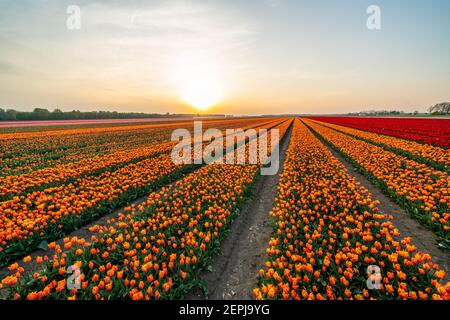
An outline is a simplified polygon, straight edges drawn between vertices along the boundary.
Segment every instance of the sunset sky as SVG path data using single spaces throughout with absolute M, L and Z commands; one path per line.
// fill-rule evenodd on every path
M 27 111 L 35 107 L 88 110 L 189 113 L 208 108 L 202 112 L 238 114 L 311 113 L 341 113 L 373 109 L 396 109 L 424 111 L 433 104 L 450 100 L 450 0 L 421 1 L 409 0 L 363 0 L 323 1 L 281 0 L 199 1 L 156 0 L 152 1 L 0 0 L 0 107 Z M 381 30 L 369 30 L 366 25 L 368 5 L 377 4 L 381 10 Z M 81 10 L 81 30 L 69 30 L 66 25 L 69 15 L 66 11 L 68 5 L 78 5 Z

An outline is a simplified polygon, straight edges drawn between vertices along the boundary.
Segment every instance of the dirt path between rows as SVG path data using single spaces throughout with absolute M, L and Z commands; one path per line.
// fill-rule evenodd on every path
M 405 209 L 401 208 L 397 203 L 387 196 L 376 186 L 371 182 L 343 157 L 330 147 L 324 144 L 328 149 L 344 166 L 347 170 L 348 174 L 353 177 L 372 194 L 374 200 L 379 200 L 380 204 L 377 206 L 381 212 L 391 215 L 395 218 L 391 221 L 399 231 L 401 238 L 412 237 L 412 243 L 421 251 L 430 254 L 433 262 L 438 264 L 447 274 L 443 283 L 450 281 L 450 252 L 440 249 L 437 244 L 437 236 L 431 231 L 412 218 Z
M 207 297 L 197 288 L 185 297 L 189 300 L 210 299 L 216 300 L 253 299 L 252 290 L 257 286 L 258 272 L 266 260 L 266 251 L 272 232 L 272 225 L 273 221 L 269 214 L 274 205 L 280 173 L 282 172 L 287 148 L 289 144 L 293 124 L 287 131 L 285 137 L 280 146 L 280 165 L 278 173 L 272 176 L 261 176 L 257 182 L 253 193 L 253 197 L 242 209 L 240 214 L 232 223 L 231 230 L 222 243 L 220 254 L 213 259 L 212 271 L 203 271 L 200 275 L 200 279 L 207 285 L 208 291 Z

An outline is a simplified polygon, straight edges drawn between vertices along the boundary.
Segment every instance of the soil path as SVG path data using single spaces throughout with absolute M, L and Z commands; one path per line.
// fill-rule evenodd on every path
M 430 254 L 433 262 L 438 264 L 445 271 L 447 275 L 443 283 L 450 281 L 450 252 L 440 249 L 437 244 L 437 237 L 433 232 L 423 226 L 409 215 L 408 212 L 387 196 L 376 186 L 371 182 L 343 157 L 330 147 L 324 144 L 333 155 L 343 164 L 350 176 L 354 177 L 360 185 L 366 188 L 372 195 L 374 200 L 379 200 L 380 204 L 377 206 L 381 212 L 391 215 L 395 218 L 391 221 L 399 231 L 401 238 L 412 237 L 412 243 L 421 251 Z
M 292 128 L 292 124 L 280 146 L 280 166 L 277 174 L 272 176 L 261 176 L 257 182 L 254 190 L 253 197 L 242 209 L 240 214 L 233 222 L 230 232 L 221 244 L 220 254 L 213 259 L 212 271 L 205 271 L 201 273 L 200 278 L 208 287 L 208 298 L 197 288 L 187 295 L 186 299 L 212 299 L 217 300 L 252 299 L 252 290 L 257 286 L 258 272 L 266 260 L 266 251 L 272 232 L 272 225 L 273 221 L 269 214 L 273 207 L 276 195 L 280 172 L 282 172 L 287 148 L 289 144 Z

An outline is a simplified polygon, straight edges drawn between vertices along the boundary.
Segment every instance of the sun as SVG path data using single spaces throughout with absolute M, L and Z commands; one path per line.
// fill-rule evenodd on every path
M 174 75 L 178 93 L 181 100 L 200 111 L 208 110 L 210 107 L 218 103 L 223 97 L 223 81 L 221 81 L 220 68 L 210 61 L 200 61 L 202 60 L 192 61 L 187 60 L 178 63 Z
M 181 99 L 190 105 L 201 111 L 205 111 L 211 106 L 217 103 L 221 98 L 221 94 L 219 86 L 212 81 L 212 79 L 209 79 L 207 75 L 201 76 L 193 74 L 189 82 L 188 80 L 182 88 L 180 93 Z

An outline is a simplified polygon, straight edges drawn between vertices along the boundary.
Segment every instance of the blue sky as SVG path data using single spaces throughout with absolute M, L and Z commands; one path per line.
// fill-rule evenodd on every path
M 400 108 L 407 111 L 424 110 L 432 104 L 450 100 L 450 1 L 442 0 L 423 1 L 411 0 L 382 1 L 348 0 L 339 1 L 263 0 L 219 1 L 215 0 L 102 1 L 0 0 L 0 106 L 26 110 L 36 106 L 65 109 L 159 112 L 191 112 L 195 110 L 190 104 L 199 95 L 210 96 L 215 104 L 207 111 L 240 114 L 276 113 L 336 113 L 371 109 Z M 370 30 L 366 27 L 367 7 L 373 4 L 381 8 L 381 30 Z M 67 30 L 67 5 L 78 5 L 81 10 L 81 30 Z

